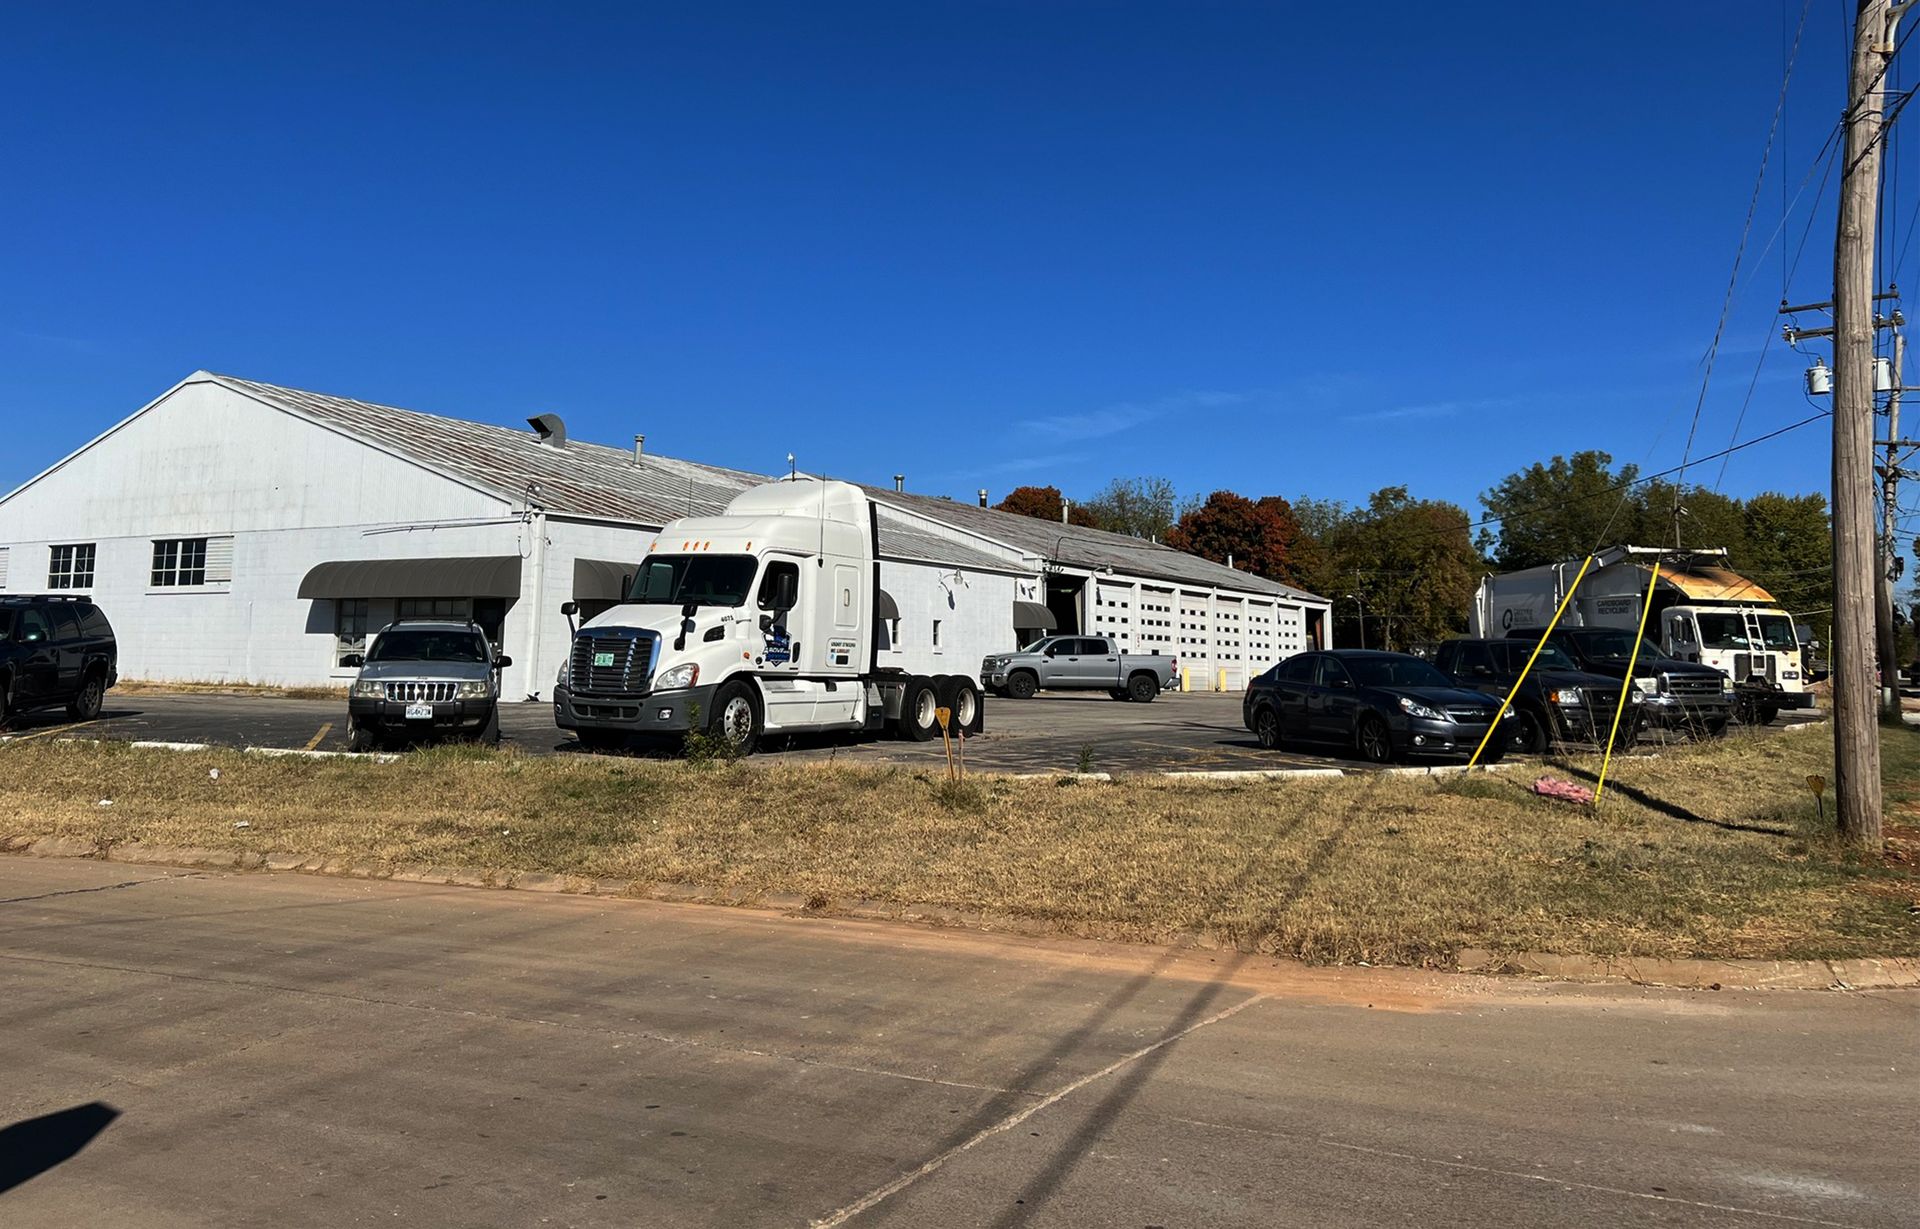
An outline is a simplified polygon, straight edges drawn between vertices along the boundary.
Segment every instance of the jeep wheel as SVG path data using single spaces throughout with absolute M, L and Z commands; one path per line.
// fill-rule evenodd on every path
M 72 718 L 79 721 L 91 721 L 98 717 L 103 705 L 105 689 L 104 677 L 97 669 L 89 672 L 80 690 L 68 703 L 67 711 Z
M 358 753 L 371 752 L 379 746 L 380 740 L 376 732 L 360 724 L 350 717 L 348 725 L 349 750 Z
M 477 743 L 484 746 L 497 747 L 501 738 L 498 710 L 497 706 L 489 715 L 487 721 L 474 738 Z

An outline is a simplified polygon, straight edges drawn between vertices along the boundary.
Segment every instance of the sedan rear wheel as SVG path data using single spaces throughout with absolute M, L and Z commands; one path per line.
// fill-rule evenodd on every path
M 1280 749 L 1284 742 L 1277 713 L 1271 708 L 1263 707 L 1256 712 L 1254 719 L 1254 733 L 1261 746 L 1266 749 Z

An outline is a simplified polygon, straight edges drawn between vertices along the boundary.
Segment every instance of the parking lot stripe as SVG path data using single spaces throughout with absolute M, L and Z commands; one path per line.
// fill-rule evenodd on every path
M 33 739 L 46 737 L 79 727 L 89 723 L 83 722 L 75 722 L 55 726 L 25 734 L 10 736 L 7 741 L 25 741 Z
M 304 749 L 309 751 L 317 749 L 332 729 L 333 725 L 329 722 L 322 725 L 314 736 L 305 745 Z

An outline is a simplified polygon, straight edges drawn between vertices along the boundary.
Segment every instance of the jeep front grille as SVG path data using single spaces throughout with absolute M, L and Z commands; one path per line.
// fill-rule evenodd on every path
M 457 684 L 452 682 L 407 681 L 386 683 L 386 699 L 393 702 L 449 702 L 455 698 Z
M 570 663 L 570 687 L 577 692 L 608 695 L 635 694 L 645 692 L 650 685 L 653 644 L 652 637 L 616 637 L 581 635 L 576 639 Z M 612 659 L 610 665 L 596 665 L 596 657 Z

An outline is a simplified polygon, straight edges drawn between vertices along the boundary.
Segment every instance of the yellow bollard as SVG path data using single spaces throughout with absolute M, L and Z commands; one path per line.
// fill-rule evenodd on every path
M 1180 674 L 1180 691 L 1189 693 L 1192 689 L 1192 667 L 1182 667 Z
M 1227 670 L 1221 667 L 1217 672 L 1216 685 L 1215 690 L 1219 692 L 1225 692 L 1228 690 L 1227 683 Z

